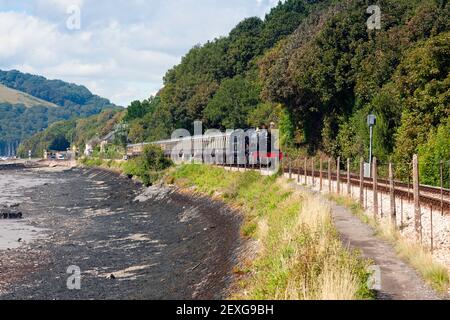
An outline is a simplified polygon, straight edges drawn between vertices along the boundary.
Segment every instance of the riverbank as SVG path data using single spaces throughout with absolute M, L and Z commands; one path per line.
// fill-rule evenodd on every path
M 362 259 L 356 251 L 347 250 L 341 242 L 332 221 L 330 207 L 311 195 L 292 188 L 285 180 L 276 176 L 264 177 L 253 171 L 243 173 L 226 171 L 222 168 L 200 165 L 183 165 L 172 170 L 166 175 L 165 183 L 174 184 L 225 202 L 230 206 L 237 208 L 244 218 L 244 222 L 241 228 L 241 235 L 251 243 L 253 250 L 240 261 L 239 265 L 235 266 L 234 271 L 241 278 L 235 284 L 231 299 L 255 299 L 310 300 L 335 299 L 339 300 L 362 299 L 371 299 L 375 295 L 368 287 L 369 261 Z
M 219 203 L 203 197 L 192 197 L 175 188 L 158 187 L 146 188 L 136 182 L 112 172 L 96 169 L 68 168 L 50 168 L 34 170 L 15 170 L 1 172 L 3 182 L 13 181 L 21 186 L 2 193 L 2 201 L 18 202 L 25 219 L 16 222 L 28 225 L 38 230 L 34 239 L 22 239 L 19 247 L 15 246 L 1 251 L 0 272 L 0 299 L 222 299 L 228 296 L 227 290 L 233 281 L 232 269 L 236 262 L 241 243 L 239 237 L 240 218 L 236 213 Z M 81 290 L 68 290 L 67 285 L 67 268 L 73 265 L 81 269 Z
M 375 293 L 368 289 L 369 262 L 361 258 L 356 251 L 348 251 L 342 244 L 333 225 L 329 207 L 307 194 L 296 191 L 286 184 L 286 180 L 279 179 L 275 176 L 265 177 L 256 172 L 239 173 L 226 171 L 222 168 L 198 165 L 184 165 L 166 170 L 163 179 L 164 184 L 183 188 L 190 195 L 204 195 L 223 202 L 228 206 L 234 208 L 242 214 L 243 220 L 240 231 L 245 244 L 241 249 L 241 255 L 233 269 L 234 274 L 239 278 L 234 283 L 230 298 L 235 299 L 341 299 L 372 299 Z M 123 172 L 123 166 L 114 162 L 96 161 L 84 163 L 90 165 L 100 165 L 109 170 Z

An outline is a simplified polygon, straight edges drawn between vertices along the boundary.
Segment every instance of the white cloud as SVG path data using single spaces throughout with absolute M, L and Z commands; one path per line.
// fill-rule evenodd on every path
M 97 94 L 104 96 L 121 105 L 128 105 L 131 100 L 146 98 L 157 91 L 162 85 L 162 78 L 167 70 L 180 61 L 181 57 L 194 45 L 227 34 L 235 24 L 246 17 L 255 15 L 263 16 L 278 0 L 131 0 L 127 1 L 113 0 L 39 0 L 23 2 L 19 1 L 0 0 L 0 69 L 6 70 L 15 69 L 84 85 Z M 81 7 L 81 30 L 74 31 L 66 30 L 67 8 L 73 4 Z

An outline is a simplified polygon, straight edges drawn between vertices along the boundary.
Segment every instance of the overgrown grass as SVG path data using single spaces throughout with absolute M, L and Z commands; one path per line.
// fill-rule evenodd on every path
M 360 218 L 364 222 L 373 227 L 377 235 L 390 243 L 394 246 L 398 256 L 405 260 L 419 272 L 427 283 L 431 285 L 435 290 L 442 294 L 448 294 L 450 287 L 450 281 L 449 270 L 444 266 L 434 260 L 431 252 L 418 243 L 404 238 L 399 231 L 393 228 L 388 218 L 377 220 L 365 214 L 364 209 L 355 201 L 347 197 L 335 195 L 330 195 L 330 198 L 340 204 L 350 209 L 352 213 Z
M 99 167 L 105 165 L 106 161 L 98 158 L 83 158 L 78 161 L 83 165 L 89 167 Z
M 83 165 L 83 166 L 92 168 L 95 167 L 103 168 L 121 173 L 123 173 L 123 166 L 124 162 L 119 160 L 107 160 L 96 158 L 83 158 L 79 160 L 78 159 L 79 164 Z
M 92 167 L 102 167 L 115 170 L 131 177 L 136 177 L 145 185 L 149 186 L 156 182 L 162 178 L 166 169 L 170 168 L 173 164 L 171 160 L 167 159 L 164 155 L 163 151 L 157 146 L 153 145 L 149 145 L 144 148 L 143 153 L 137 157 L 124 162 L 113 160 L 104 160 L 100 158 L 84 158 L 80 160 L 80 163 L 85 166 Z
M 257 256 L 243 262 L 241 267 L 236 267 L 235 273 L 246 275 L 239 281 L 238 289 L 230 298 L 235 299 L 364 299 L 373 298 L 373 293 L 367 288 L 367 281 L 370 275 L 367 270 L 369 262 L 361 259 L 358 253 L 347 251 L 341 243 L 332 222 L 330 208 L 315 197 L 301 193 L 287 185 L 286 181 L 276 176 L 264 177 L 255 172 L 240 173 L 227 171 L 221 168 L 198 165 L 184 165 L 174 169 L 167 178 L 167 182 L 187 187 L 195 186 L 197 191 L 218 197 L 233 206 L 238 206 L 244 215 L 245 221 L 242 227 L 242 235 L 256 240 L 259 245 Z

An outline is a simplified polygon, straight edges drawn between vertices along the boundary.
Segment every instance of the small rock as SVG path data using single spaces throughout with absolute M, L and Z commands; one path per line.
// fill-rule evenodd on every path
M 113 280 L 116 279 L 115 275 L 113 274 L 111 274 L 109 278 Z
M 20 238 L 16 241 L 21 242 L 22 242 L 22 240 L 24 239 Z
M 21 219 L 23 215 L 22 216 L 22 212 L 1 212 L 0 215 L 4 219 Z

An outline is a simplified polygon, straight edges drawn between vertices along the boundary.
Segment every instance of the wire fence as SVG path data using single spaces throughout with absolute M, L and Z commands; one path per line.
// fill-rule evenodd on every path
M 363 159 L 337 159 L 317 157 L 307 157 L 285 158 L 282 163 L 282 171 L 292 179 L 296 179 L 298 183 L 309 185 L 319 190 L 356 198 L 364 209 L 372 211 L 375 219 L 390 217 L 394 227 L 401 230 L 407 221 L 412 220 L 414 226 L 415 236 L 418 241 L 423 241 L 423 225 L 424 215 L 427 215 L 426 222 L 426 233 L 430 240 L 431 251 L 434 247 L 433 218 L 437 214 L 443 216 L 450 213 L 450 187 L 448 183 L 448 178 L 450 171 L 450 161 L 439 161 L 438 172 L 439 187 L 421 184 L 419 168 L 427 168 L 428 163 L 420 163 L 416 154 L 413 161 L 406 166 L 409 172 L 405 179 L 398 179 L 396 173 L 399 164 L 378 162 L 376 157 L 371 165 L 366 164 Z M 402 168 L 406 167 L 402 163 Z

